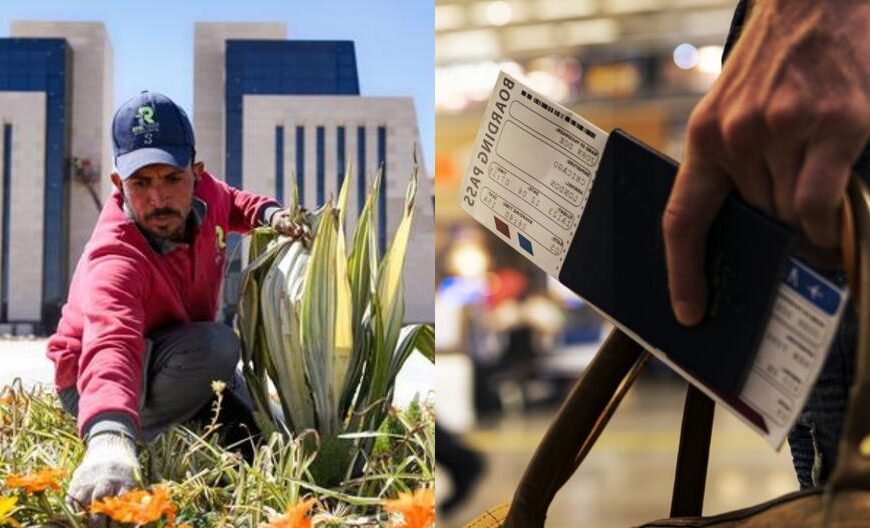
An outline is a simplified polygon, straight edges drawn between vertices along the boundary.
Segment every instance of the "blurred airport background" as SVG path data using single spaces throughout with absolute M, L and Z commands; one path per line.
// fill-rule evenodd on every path
M 722 50 L 736 0 L 438 0 L 435 7 L 436 119 L 435 191 L 437 206 L 435 232 L 438 413 L 445 437 L 457 441 L 454 457 L 438 469 L 438 498 L 454 507 L 439 510 L 439 527 L 461 527 L 487 508 L 509 501 L 529 458 L 568 389 L 582 373 L 609 330 L 593 310 L 475 222 L 458 207 L 457 190 L 468 162 L 484 108 L 499 69 L 521 77 L 537 91 L 568 107 L 607 131 L 619 127 L 679 161 L 689 112 L 719 74 Z M 667 516 L 686 384 L 662 365 L 650 363 L 578 473 L 556 497 L 547 527 L 622 527 Z M 787 445 L 777 454 L 745 426 L 720 410 L 715 423 L 704 513 L 708 515 L 753 504 L 797 488 Z M 463 482 L 476 482 L 465 501 L 454 506 L 455 495 L 465 493 Z M 438 439 L 439 453 L 451 442 Z

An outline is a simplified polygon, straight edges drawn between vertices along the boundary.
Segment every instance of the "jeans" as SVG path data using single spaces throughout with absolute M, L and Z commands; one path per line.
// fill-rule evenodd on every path
M 246 419 L 253 411 L 253 403 L 244 380 L 236 367 L 240 353 L 240 343 L 232 329 L 222 324 L 210 322 L 199 322 L 165 328 L 154 332 L 146 338 L 146 355 L 139 409 L 142 440 L 150 442 L 173 425 L 183 422 L 193 417 L 209 405 L 213 397 L 211 383 L 214 379 L 227 382 L 225 398 L 234 398 Z M 78 392 L 74 387 L 61 392 L 59 396 L 64 409 L 75 417 L 78 413 Z M 253 418 L 246 420 L 253 425 Z
M 845 308 L 840 326 L 831 346 L 830 352 L 817 381 L 795 425 L 789 434 L 788 440 L 798 481 L 801 489 L 824 486 L 836 464 L 838 445 L 846 414 L 849 395 L 855 370 L 857 337 L 857 322 L 854 304 L 850 301 Z M 819 272 L 842 287 L 845 283 L 845 275 L 841 272 Z

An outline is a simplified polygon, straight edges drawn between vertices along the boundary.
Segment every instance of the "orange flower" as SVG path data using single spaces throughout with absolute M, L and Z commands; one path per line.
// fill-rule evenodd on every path
M 28 494 L 32 494 L 50 489 L 58 491 L 62 490 L 58 480 L 66 475 L 66 471 L 59 469 L 45 469 L 26 475 L 8 474 L 6 481 L 6 486 L 10 488 L 23 488 Z
M 306 516 L 312 507 L 316 502 L 314 498 L 299 502 L 294 505 L 288 504 L 285 514 L 280 517 L 274 519 L 266 524 L 261 524 L 261 528 L 312 528 L 311 519 Z
M 433 489 L 425 488 L 421 488 L 412 493 L 399 493 L 399 497 L 396 499 L 384 501 L 383 506 L 384 510 L 395 513 L 400 513 L 402 517 L 402 523 L 393 525 L 397 527 L 416 528 L 429 528 L 435 524 L 435 497 Z
M 163 486 L 155 486 L 151 493 L 144 490 L 136 490 L 128 492 L 116 497 L 108 497 L 92 503 L 90 507 L 90 513 L 102 513 L 107 515 L 112 519 L 120 522 L 140 525 L 156 521 L 165 515 L 168 521 L 167 528 L 175 528 L 176 507 L 170 499 L 168 490 Z

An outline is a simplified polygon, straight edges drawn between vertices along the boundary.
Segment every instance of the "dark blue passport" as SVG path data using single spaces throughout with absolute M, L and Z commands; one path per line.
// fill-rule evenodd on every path
M 704 321 L 695 327 L 684 327 L 675 320 L 669 301 L 661 218 L 678 169 L 675 162 L 618 129 L 610 133 L 585 210 L 560 272 L 559 281 L 605 313 L 648 345 L 661 351 L 676 364 L 723 397 L 736 397 L 743 384 L 761 340 L 783 269 L 790 254 L 795 237 L 790 229 L 749 206 L 735 194 L 728 197 L 711 229 L 707 245 L 706 265 L 708 284 L 708 305 Z

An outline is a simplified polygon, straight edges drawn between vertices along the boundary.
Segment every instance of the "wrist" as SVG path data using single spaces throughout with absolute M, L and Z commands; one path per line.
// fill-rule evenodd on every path
M 136 445 L 134 439 L 122 433 L 111 431 L 105 431 L 94 434 L 87 440 L 87 446 L 90 448 L 98 446 L 120 446 L 125 447 L 135 453 L 136 449 Z
M 261 223 L 266 226 L 272 226 L 272 222 L 274 218 L 274 215 L 282 210 L 282 208 L 276 204 L 269 204 L 264 207 L 262 211 Z
M 105 434 L 112 434 L 124 437 L 134 444 L 137 436 L 136 432 L 137 430 L 135 422 L 129 414 L 121 412 L 105 412 L 97 415 L 88 422 L 83 430 L 83 437 L 85 444 L 90 444 L 91 439 L 96 438 Z

